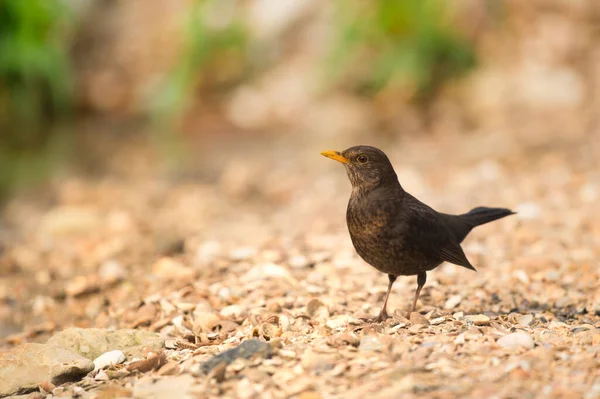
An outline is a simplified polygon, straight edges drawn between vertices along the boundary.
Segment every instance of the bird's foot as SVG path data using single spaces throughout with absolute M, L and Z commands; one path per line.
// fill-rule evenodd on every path
M 386 322 L 384 321 L 391 317 L 385 311 L 381 311 L 378 316 L 375 317 L 368 320 L 368 322 L 373 323 L 379 323 Z

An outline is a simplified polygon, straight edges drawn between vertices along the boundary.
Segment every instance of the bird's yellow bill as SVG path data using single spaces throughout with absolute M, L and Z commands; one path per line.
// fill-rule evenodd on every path
M 334 151 L 325 151 L 320 154 L 326 157 L 337 161 L 346 164 L 348 164 L 350 161 L 339 153 L 340 152 Z

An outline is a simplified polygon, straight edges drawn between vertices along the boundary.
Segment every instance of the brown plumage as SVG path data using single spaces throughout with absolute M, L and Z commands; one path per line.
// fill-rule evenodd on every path
M 478 207 L 467 213 L 459 215 L 451 215 L 438 212 L 404 191 L 388 158 L 380 149 L 368 146 L 354 146 L 342 152 L 330 151 L 321 154 L 343 163 L 352 186 L 352 190 L 347 210 L 347 224 L 352 242 L 360 257 L 381 272 L 388 274 L 389 283 L 383 306 L 379 315 L 373 321 L 382 321 L 388 318 L 386 307 L 392 286 L 397 277 L 401 275 L 417 275 L 417 290 L 409 313 L 414 311 L 421 291 L 426 281 L 426 272 L 435 268 L 445 261 L 473 270 L 475 269 L 466 257 L 460 245 L 472 228 L 512 214 L 511 209 Z

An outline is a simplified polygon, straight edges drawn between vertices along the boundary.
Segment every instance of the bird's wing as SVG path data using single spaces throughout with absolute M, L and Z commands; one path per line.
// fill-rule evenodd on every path
M 468 268 L 469 269 L 476 271 L 476 270 L 470 263 L 459 244 L 452 245 L 441 248 L 440 252 L 441 258 L 445 261 Z
M 459 243 L 444 221 L 436 211 L 424 204 L 415 202 L 410 205 L 403 214 L 401 222 L 408 234 L 405 235 L 405 241 L 406 245 L 440 260 L 449 262 L 472 270 L 476 270 L 471 264 L 464 253 Z

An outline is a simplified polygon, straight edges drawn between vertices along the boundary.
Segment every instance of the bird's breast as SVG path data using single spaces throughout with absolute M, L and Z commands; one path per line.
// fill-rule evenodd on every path
M 394 222 L 395 218 L 388 208 L 382 204 L 358 198 L 351 198 L 347 210 L 347 225 L 354 246 L 358 254 L 367 262 L 378 269 L 382 269 L 384 264 L 387 260 L 391 243 L 389 235 L 392 230 L 391 226 Z

